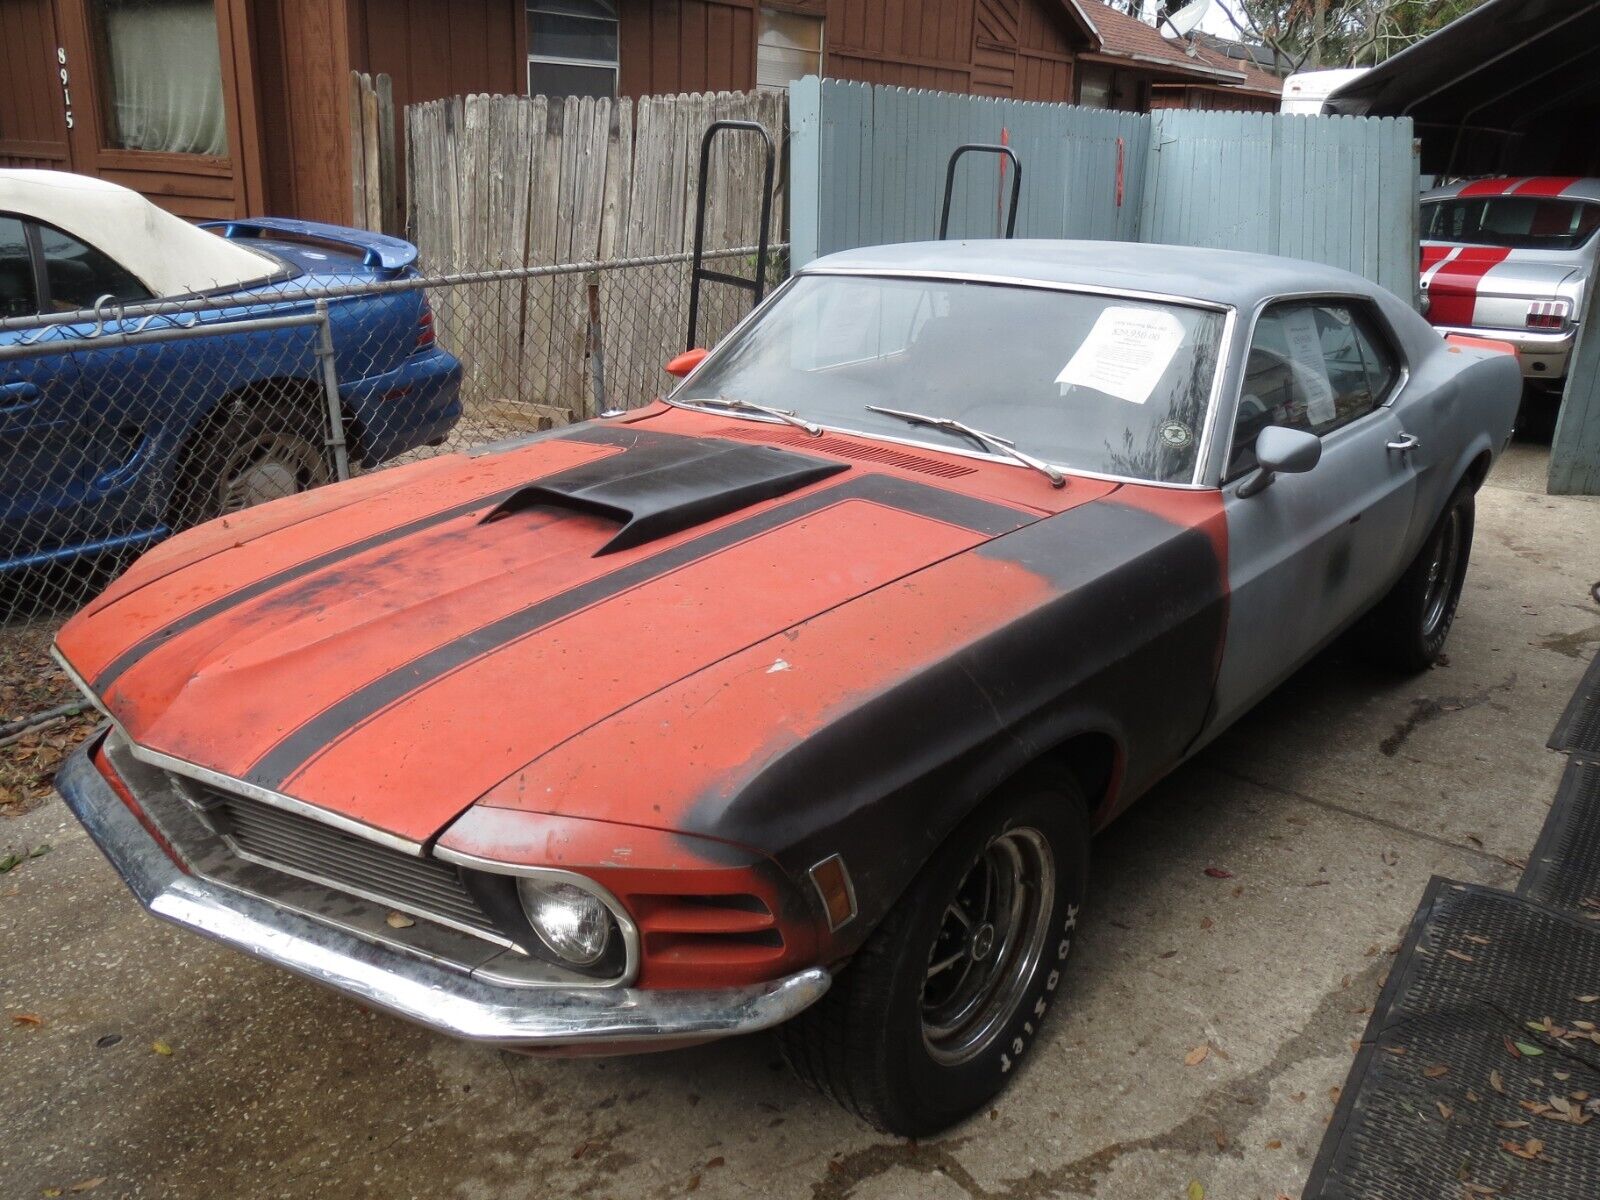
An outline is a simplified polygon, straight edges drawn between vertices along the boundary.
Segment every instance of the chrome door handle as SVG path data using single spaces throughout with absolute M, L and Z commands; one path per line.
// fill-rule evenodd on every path
M 1404 453 L 1418 448 L 1420 443 L 1416 435 L 1404 434 L 1397 439 L 1387 443 L 1387 449 Z

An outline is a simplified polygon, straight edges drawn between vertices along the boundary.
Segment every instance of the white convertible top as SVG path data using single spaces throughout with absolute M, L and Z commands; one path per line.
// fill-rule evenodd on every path
M 284 271 L 282 264 L 264 254 L 201 229 L 157 207 L 135 191 L 97 178 L 49 170 L 0 169 L 0 213 L 30 218 L 53 226 L 109 255 L 159 297 L 171 297 L 255 283 Z

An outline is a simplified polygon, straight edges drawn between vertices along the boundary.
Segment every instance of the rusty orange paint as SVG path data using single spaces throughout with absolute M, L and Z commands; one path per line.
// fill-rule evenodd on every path
M 609 720 L 593 739 L 580 736 L 564 742 L 490 791 L 481 804 L 680 829 L 688 809 L 709 792 L 731 797 L 745 778 L 828 722 L 833 715 L 996 630 L 1043 602 L 1051 593 L 1051 584 L 1019 565 L 967 555 L 949 559 L 913 576 L 776 634 L 659 691 Z
M 533 633 L 409 695 L 332 744 L 285 783 L 291 794 L 410 838 L 427 837 L 467 799 L 487 791 L 545 749 L 557 745 L 636 700 L 833 606 L 982 542 L 982 535 L 854 499 L 824 510 L 634 588 Z M 525 575 L 517 576 L 523 595 L 538 595 Z

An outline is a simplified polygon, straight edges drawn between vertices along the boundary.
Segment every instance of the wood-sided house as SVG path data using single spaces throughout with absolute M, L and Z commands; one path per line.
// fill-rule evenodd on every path
M 174 212 L 198 219 L 262 213 L 338 221 L 351 220 L 349 72 L 389 74 L 397 105 L 471 92 L 612 96 L 779 87 L 806 74 L 948 91 L 1148 110 L 1156 86 L 1202 86 L 1210 104 L 1245 77 L 1220 59 L 1189 56 L 1148 27 L 1093 0 L 0 0 L 0 166 L 47 167 L 95 175 L 134 187 Z

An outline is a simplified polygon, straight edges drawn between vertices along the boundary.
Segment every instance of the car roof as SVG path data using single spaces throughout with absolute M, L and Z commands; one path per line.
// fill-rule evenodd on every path
M 1444 187 L 1432 189 L 1424 193 L 1422 200 L 1434 200 L 1452 198 L 1465 193 L 1474 197 L 1489 197 L 1507 195 L 1554 197 L 1600 202 L 1600 178 L 1566 177 L 1514 177 L 1509 176 L 1458 182 Z
M 108 254 L 159 297 L 178 296 L 256 283 L 283 272 L 283 264 L 253 249 L 225 240 L 161 209 L 135 191 L 97 178 L 50 170 L 0 169 L 0 213 L 30 218 L 56 228 Z
M 847 250 L 821 257 L 803 267 L 804 272 L 839 270 L 896 273 L 924 272 L 998 278 L 1029 283 L 1073 285 L 1099 289 L 1153 293 L 1246 309 L 1279 295 L 1322 292 L 1370 296 L 1383 290 L 1365 278 L 1330 266 L 1297 259 L 1235 251 L 1127 242 L 1026 239 L 998 239 L 907 243 Z

